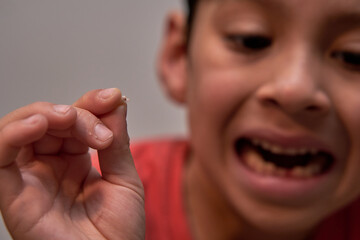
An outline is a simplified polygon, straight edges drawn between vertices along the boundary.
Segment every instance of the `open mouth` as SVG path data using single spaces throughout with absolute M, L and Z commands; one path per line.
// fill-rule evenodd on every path
M 286 148 L 263 140 L 240 138 L 235 143 L 235 151 L 246 167 L 256 173 L 264 175 L 291 178 L 299 178 L 297 179 L 315 177 L 326 173 L 330 169 L 334 162 L 334 157 L 330 154 L 316 149 L 306 148 Z

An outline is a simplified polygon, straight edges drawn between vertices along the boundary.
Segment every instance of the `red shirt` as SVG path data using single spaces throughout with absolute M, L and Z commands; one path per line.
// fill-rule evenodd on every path
M 133 145 L 131 149 L 135 164 L 144 186 L 145 192 L 146 230 L 146 240 L 192 240 L 191 236 L 189 226 L 186 218 L 182 190 L 183 192 L 182 183 L 184 166 L 189 147 L 187 141 L 177 140 L 159 140 L 157 141 L 145 142 Z M 320 226 L 316 234 L 315 240 L 360 240 L 360 199 L 342 209 L 325 220 Z M 93 158 L 94 166 L 98 168 L 97 158 Z
M 131 146 L 132 155 L 135 162 L 136 168 L 143 183 L 145 192 L 146 231 L 146 240 L 192 240 L 185 214 L 183 199 L 182 188 L 183 171 L 187 152 L 189 148 L 186 141 L 178 140 L 159 140 L 148 142 L 138 143 Z M 93 164 L 99 171 L 99 166 L 96 153 L 92 157 Z

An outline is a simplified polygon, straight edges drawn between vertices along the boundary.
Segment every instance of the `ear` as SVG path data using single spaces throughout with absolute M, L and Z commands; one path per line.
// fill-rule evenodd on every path
M 170 98 L 178 103 L 185 103 L 186 99 L 187 70 L 187 68 L 186 34 L 186 19 L 183 13 L 179 12 L 171 12 L 166 20 L 165 33 L 163 39 L 157 64 L 157 71 L 163 87 Z

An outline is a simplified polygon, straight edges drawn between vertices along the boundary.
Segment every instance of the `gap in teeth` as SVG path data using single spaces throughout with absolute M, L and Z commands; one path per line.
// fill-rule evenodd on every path
M 256 139 L 252 139 L 251 142 L 253 145 L 258 146 L 262 148 L 275 154 L 279 154 L 292 156 L 299 155 L 311 154 L 314 155 L 318 153 L 318 150 L 313 148 L 286 148 L 279 145 L 274 144 L 263 140 Z
M 259 153 L 254 150 L 249 150 L 251 151 L 246 151 L 245 155 L 245 159 L 246 163 L 250 168 L 256 172 L 261 174 L 270 176 L 287 177 L 304 178 L 308 178 L 316 175 L 320 173 L 322 167 L 321 161 L 314 161 L 306 166 L 297 166 L 291 169 L 288 169 L 276 166 L 274 163 L 265 161 Z

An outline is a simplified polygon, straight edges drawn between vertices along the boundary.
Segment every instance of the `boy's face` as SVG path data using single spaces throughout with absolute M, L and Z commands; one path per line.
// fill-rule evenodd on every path
M 311 228 L 323 218 L 356 198 L 360 192 L 360 13 L 360 0 L 213 0 L 200 2 L 193 29 L 187 59 L 186 101 L 188 106 L 192 145 L 194 150 L 193 158 L 198 162 L 216 190 L 221 192 L 232 207 L 250 222 L 269 230 L 286 226 L 287 230 L 302 230 Z

